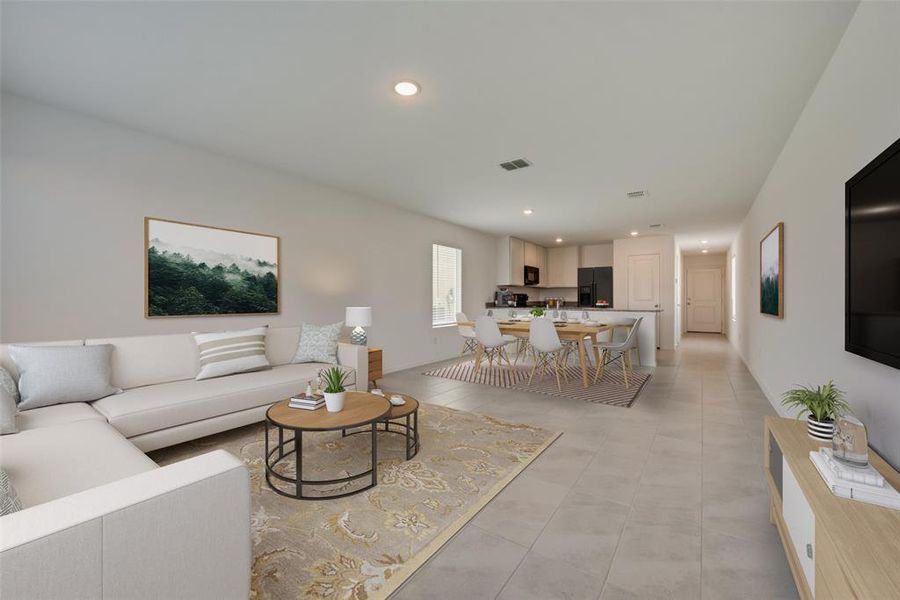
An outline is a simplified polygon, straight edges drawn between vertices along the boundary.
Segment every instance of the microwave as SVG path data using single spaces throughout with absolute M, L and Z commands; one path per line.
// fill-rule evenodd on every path
M 539 274 L 539 268 L 525 265 L 524 268 L 524 285 L 529 286 L 537 285 L 540 283 Z

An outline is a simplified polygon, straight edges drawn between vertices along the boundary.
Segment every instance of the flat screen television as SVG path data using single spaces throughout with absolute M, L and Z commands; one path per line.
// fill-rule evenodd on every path
M 900 139 L 893 144 L 848 181 L 845 186 L 846 221 L 845 350 L 896 368 L 900 368 Z

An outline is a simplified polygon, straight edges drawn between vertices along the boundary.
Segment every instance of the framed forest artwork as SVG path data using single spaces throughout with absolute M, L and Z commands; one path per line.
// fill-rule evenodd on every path
M 780 222 L 760 241 L 760 313 L 780 318 L 784 316 L 784 224 Z
M 145 314 L 147 318 L 168 317 L 267 314 L 279 313 L 280 251 L 280 238 L 275 236 L 147 217 L 144 221 L 145 247 Z

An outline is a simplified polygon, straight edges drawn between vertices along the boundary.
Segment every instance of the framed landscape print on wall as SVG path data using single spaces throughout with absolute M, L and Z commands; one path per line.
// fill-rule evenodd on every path
M 760 313 L 782 318 L 784 315 L 784 224 L 780 222 L 760 241 Z
M 145 314 L 148 318 L 163 317 L 269 314 L 279 312 L 280 239 L 275 236 L 146 217 L 144 221 L 145 245 Z

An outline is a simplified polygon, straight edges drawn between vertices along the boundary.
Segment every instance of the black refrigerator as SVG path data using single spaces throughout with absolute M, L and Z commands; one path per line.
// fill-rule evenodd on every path
M 578 268 L 578 305 L 584 307 L 591 307 L 595 306 L 598 300 L 605 300 L 609 303 L 609 307 L 613 307 L 613 271 L 612 267 Z

